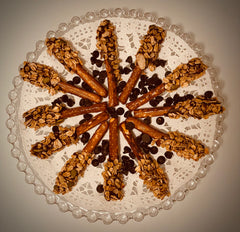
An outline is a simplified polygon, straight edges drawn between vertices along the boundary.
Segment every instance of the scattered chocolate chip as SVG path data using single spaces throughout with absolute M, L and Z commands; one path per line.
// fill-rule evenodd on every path
M 132 93 L 133 94 L 137 96 L 138 94 L 139 96 L 140 90 L 137 88 L 133 88 Z
M 81 139 L 81 141 L 84 145 L 85 144 L 89 141 L 90 135 L 88 132 L 86 132 L 82 134 Z
M 206 91 L 204 94 L 205 97 L 208 98 L 212 98 L 213 94 L 213 92 L 211 91 Z
M 152 98 L 149 102 L 150 105 L 154 107 L 156 107 L 159 103 L 157 100 L 153 99 Z
M 173 98 L 169 97 L 168 98 L 167 97 L 165 101 L 166 105 L 170 106 L 173 102 Z
M 161 96 L 157 96 L 155 99 L 160 103 L 164 98 Z
M 132 115 L 131 110 L 130 112 L 129 110 L 125 112 L 124 116 L 125 118 L 132 117 Z
M 123 162 L 127 162 L 125 161 L 129 160 L 129 157 L 125 155 L 121 156 Z
M 83 115 L 84 119 L 89 120 L 93 117 L 93 115 L 88 113 Z
M 92 161 L 92 165 L 95 167 L 99 165 L 99 163 L 98 159 L 93 159 Z
M 100 51 L 96 50 L 91 53 L 93 57 L 98 58 L 99 54 L 99 52 Z
M 140 92 L 140 94 L 144 94 L 148 92 L 147 88 L 145 87 L 143 87 Z
M 70 107 L 72 107 L 75 103 L 76 102 L 72 99 L 70 97 L 67 101 L 67 105 Z
M 98 157 L 99 163 L 103 163 L 106 159 L 106 155 L 101 155 Z
M 180 98 L 179 94 L 175 94 L 173 97 L 174 105 L 178 103 L 179 102 L 181 98 Z
M 151 124 L 151 118 L 149 117 L 145 117 L 147 118 L 144 118 L 143 122 L 148 125 Z
M 137 167 L 132 166 L 134 167 L 130 167 L 129 170 L 129 172 L 132 174 L 136 173 L 135 167 L 136 168 Z
M 67 81 L 68 84 L 73 85 L 74 85 L 73 82 L 74 81 L 69 80 L 71 81 Z
M 131 56 L 128 56 L 126 60 L 127 63 L 132 63 L 133 61 Z
M 127 146 L 125 146 L 123 150 L 124 155 L 126 153 L 130 153 L 131 152 L 131 148 Z
M 119 68 L 120 74 L 124 74 L 124 70 L 122 66 L 119 66 Z
M 79 123 L 80 125 L 87 121 L 86 119 L 83 119 L 79 121 Z
M 147 134 L 143 134 L 142 137 L 142 141 L 147 144 L 150 144 L 152 140 L 152 138 Z
M 99 77 L 104 78 L 108 77 L 107 76 L 107 74 L 106 70 L 104 70 L 99 73 Z
M 155 154 L 159 153 L 158 152 L 158 148 L 156 146 L 152 146 L 150 149 L 150 153 Z
M 120 107 L 118 109 L 117 107 L 116 113 L 119 115 L 123 115 L 124 113 L 124 108 Z
M 139 80 L 138 87 L 142 89 L 144 86 L 145 88 L 146 83 L 144 81 L 140 81 Z
M 135 68 L 135 64 L 133 63 L 132 64 L 131 62 L 130 67 L 132 70 Z
M 98 59 L 97 58 L 96 63 L 97 67 L 101 67 L 103 63 L 103 61 Z
M 94 150 L 95 155 L 96 154 L 99 154 L 101 152 L 102 148 L 101 146 L 96 146 Z
M 134 123 L 130 122 L 126 122 L 126 129 L 129 130 L 133 130 L 135 127 Z
M 135 154 L 131 151 L 130 153 L 129 151 L 129 156 L 133 159 L 137 158 L 136 157 Z
M 162 125 L 164 122 L 165 121 L 163 117 L 159 117 L 156 119 L 156 123 L 159 125 Z
M 157 162 L 160 164 L 164 164 L 166 160 L 164 156 L 160 156 L 157 158 Z
M 98 80 L 99 83 L 104 84 L 106 78 L 104 77 L 99 77 Z
M 164 154 L 167 159 L 171 159 L 173 155 L 173 152 L 169 151 L 166 151 Z
M 97 70 L 93 70 L 92 75 L 94 76 L 92 77 L 97 77 L 98 76 L 100 72 Z
M 135 101 L 137 99 L 137 95 L 131 94 L 130 93 L 129 100 L 131 101 Z
M 150 91 L 155 88 L 157 87 L 154 85 L 149 85 L 148 88 L 149 92 Z
M 59 133 L 59 130 L 58 126 L 54 126 L 53 125 L 52 130 L 54 133 Z
M 154 64 L 157 68 L 159 66 L 164 67 L 165 66 L 167 61 L 162 59 L 156 59 L 154 62 Z
M 96 63 L 97 59 L 95 57 L 91 57 L 90 60 L 92 65 L 94 65 Z
M 124 74 L 126 74 L 126 75 L 130 73 L 131 71 L 131 69 L 127 67 L 125 67 L 124 70 Z
M 146 82 L 148 78 L 148 76 L 144 75 L 143 73 L 140 77 L 140 80 L 144 82 Z
M 165 73 L 165 77 L 166 77 L 172 72 L 170 71 L 166 71 Z
M 74 78 L 73 76 L 73 84 L 79 84 L 81 80 L 79 76 L 75 76 Z
M 64 94 L 61 98 L 63 102 L 67 102 L 68 100 L 68 95 Z
M 99 184 L 96 189 L 98 193 L 103 193 L 104 191 L 103 185 L 101 184 Z
M 81 86 L 82 86 L 83 89 L 89 92 L 93 92 L 92 88 L 85 82 L 83 82 Z

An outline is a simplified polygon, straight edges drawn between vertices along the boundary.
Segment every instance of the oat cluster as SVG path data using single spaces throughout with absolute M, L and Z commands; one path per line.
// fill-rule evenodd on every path
M 175 132 L 168 132 L 168 136 L 160 138 L 156 142 L 157 145 L 162 147 L 169 151 L 175 151 L 178 156 L 183 157 L 187 159 L 192 159 L 196 161 L 197 161 L 202 157 L 209 153 L 209 151 L 201 142 L 196 140 L 177 131 L 173 131 Z
M 57 126 L 58 130 L 54 132 L 50 132 L 48 136 L 45 137 L 45 139 L 32 145 L 32 147 L 30 151 L 32 155 L 36 156 L 42 159 L 46 159 L 50 156 L 55 152 L 60 151 L 66 146 L 70 146 L 71 144 L 75 144 L 77 143 L 79 139 L 76 134 L 76 128 L 72 126 L 73 127 L 67 127 Z
M 79 177 L 83 177 L 85 171 L 87 166 L 90 164 L 94 156 L 94 154 L 86 152 L 75 152 L 71 157 L 65 164 L 59 173 L 56 179 L 53 191 L 57 194 L 64 194 L 72 190 L 72 189 L 77 183 Z
M 104 192 L 104 196 L 107 201 L 114 200 L 122 200 L 123 196 L 124 196 L 123 189 L 124 185 L 123 181 L 122 164 L 118 159 L 113 160 L 115 161 L 108 160 L 104 165 L 105 170 L 104 171 L 102 174 L 104 179 L 104 185 L 103 183 Z
M 43 88 L 48 89 L 49 93 L 52 95 L 56 94 L 60 89 L 61 88 L 57 85 L 61 80 L 57 72 L 55 71 L 49 66 L 32 62 L 24 62 L 24 67 L 20 69 L 20 74 L 25 82 L 26 81 L 27 81 L 36 86 Z
M 139 67 L 143 70 L 148 67 L 151 71 L 154 71 L 156 67 L 154 63 L 154 62 L 158 57 L 161 48 L 161 44 L 166 36 L 166 32 L 162 28 L 155 25 L 150 25 L 147 33 L 140 42 L 141 44 L 136 56 L 136 61 Z
M 167 76 L 168 77 L 163 78 L 163 83 L 165 83 L 165 89 L 170 92 L 174 91 L 175 90 L 180 87 L 186 87 L 188 86 L 190 82 L 197 79 L 202 76 L 207 68 L 207 66 L 198 58 L 193 58 L 186 64 L 182 64 L 180 65 Z
M 206 119 L 210 116 L 215 114 L 219 114 L 223 112 L 224 108 L 221 104 L 217 99 L 216 97 L 210 98 L 206 98 L 205 96 L 201 95 L 195 98 L 186 100 L 187 101 L 180 102 L 176 104 L 176 106 L 167 113 L 167 116 L 171 118 L 177 119 L 180 117 L 186 118 L 191 117 L 199 119 L 203 119 L 202 118 Z
M 46 45 L 48 49 L 49 50 L 47 50 L 50 56 L 53 54 L 58 60 L 60 63 L 64 65 L 64 66 L 69 72 L 74 73 L 77 68 L 76 66 L 79 64 L 80 65 L 82 65 L 83 64 L 81 60 L 78 56 L 78 51 L 74 51 L 70 46 L 65 40 L 61 38 L 57 38 L 53 37 L 54 38 L 47 38 L 46 41 Z
M 115 33 L 115 26 L 108 20 L 103 20 L 97 30 L 97 37 L 96 35 L 97 42 L 96 46 L 101 52 L 101 54 L 104 59 L 109 61 L 112 68 L 113 69 L 113 73 L 116 79 L 116 80 L 120 80 L 120 75 L 119 64 L 120 62 L 119 55 L 117 47 L 118 47 L 117 42 L 117 37 Z
M 169 196 L 170 195 L 169 186 L 169 182 L 166 174 L 155 159 L 151 158 L 152 157 L 148 154 L 144 154 L 142 158 L 138 161 L 138 165 L 135 170 L 139 173 L 139 177 L 144 181 L 144 183 L 149 190 L 153 192 L 154 196 L 160 199 L 164 199 L 165 196 Z
M 36 130 L 44 126 L 52 126 L 58 124 L 62 122 L 61 116 L 61 112 L 64 108 L 65 110 L 65 104 L 62 103 L 60 104 L 57 103 L 56 105 L 44 105 L 38 106 L 25 112 L 23 115 L 23 118 L 25 118 L 25 122 L 24 123 L 26 127 L 34 128 Z

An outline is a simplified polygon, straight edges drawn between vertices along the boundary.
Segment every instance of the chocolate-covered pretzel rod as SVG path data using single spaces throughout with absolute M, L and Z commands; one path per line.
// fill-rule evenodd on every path
M 160 107 L 150 108 L 146 108 L 142 109 L 134 110 L 134 116 L 138 118 L 150 117 L 161 116 L 167 116 L 167 117 L 176 119 L 181 118 L 179 117 L 186 118 L 191 117 L 199 119 L 206 119 L 210 116 L 215 114 L 219 114 L 223 112 L 224 108 L 221 104 L 217 99 L 216 97 L 208 98 L 202 95 L 200 95 L 192 99 L 188 99 L 184 101 L 179 102 L 175 105 L 171 106 Z
M 158 86 L 135 100 L 136 101 L 129 102 L 127 105 L 128 109 L 133 110 L 137 109 L 137 108 L 146 103 L 152 99 L 166 91 L 171 92 L 175 90 L 180 87 L 186 87 L 193 81 L 199 78 L 206 73 L 205 72 L 206 68 L 208 67 L 204 64 L 202 62 L 199 58 L 193 58 L 186 64 L 181 64 L 167 76 L 168 77 L 163 78 L 163 83 Z
M 113 107 L 117 105 L 118 105 L 117 88 L 117 81 L 120 80 L 119 59 L 119 55 L 117 47 L 118 47 L 117 42 L 117 37 L 115 33 L 115 28 L 113 24 L 108 20 L 103 20 L 100 24 L 97 30 L 97 37 L 96 35 L 97 43 L 97 47 L 100 51 L 101 55 L 104 59 L 107 73 L 108 85 L 108 87 L 109 107 Z
M 102 174 L 104 179 L 104 183 L 103 185 L 104 191 L 104 195 L 105 199 L 109 201 L 112 200 L 120 200 L 122 199 L 124 195 L 123 190 L 124 185 L 123 180 L 122 166 L 122 162 L 120 161 L 119 160 L 118 151 L 119 153 L 119 147 L 118 143 L 119 143 L 118 137 L 119 139 L 118 130 L 118 118 L 111 118 L 109 122 L 109 157 L 108 161 L 104 164 L 104 170 Z
M 59 61 L 69 72 L 78 74 L 96 93 L 103 97 L 107 97 L 107 92 L 105 88 L 91 75 L 83 68 L 83 64 L 81 60 L 78 56 L 78 52 L 73 50 L 70 46 L 70 44 L 62 38 L 58 38 L 52 37 L 54 38 L 47 38 L 45 42 L 48 49 L 49 56 L 50 55 L 54 55 Z
M 153 138 L 156 142 L 157 145 L 162 147 L 169 151 L 175 151 L 178 156 L 183 157 L 187 159 L 192 159 L 196 161 L 197 161 L 201 158 L 209 153 L 209 152 L 208 148 L 204 146 L 201 142 L 194 139 L 177 131 L 165 133 L 159 131 L 159 130 L 155 129 L 139 120 L 135 118 L 131 117 L 125 121 L 134 123 L 136 129 L 140 130 L 142 132 L 147 134 Z
M 152 158 L 149 154 L 144 154 L 139 148 L 134 138 L 132 133 L 128 130 L 126 128 L 126 123 L 124 122 L 120 124 L 120 129 L 132 150 L 138 160 L 138 165 L 135 170 L 139 173 L 139 178 L 140 178 L 145 182 L 143 182 L 147 187 L 149 190 L 153 192 L 154 196 L 160 199 L 164 199 L 165 196 L 169 196 L 170 195 L 168 179 L 166 174 L 162 168 L 160 168 L 160 167 L 156 160 Z
M 80 115 L 89 113 L 105 111 L 107 107 L 107 102 L 102 102 L 104 103 L 99 103 L 86 107 L 82 107 L 66 108 L 65 104 L 61 103 L 62 104 L 50 105 L 41 105 L 29 110 L 23 114 L 23 118 L 26 119 L 24 123 L 26 127 L 34 128 L 36 130 L 44 126 L 50 126 L 57 125 L 64 121 L 64 119 Z
M 103 122 L 98 128 L 81 152 L 75 152 L 71 157 L 64 165 L 59 173 L 58 173 L 53 190 L 56 194 L 64 194 L 72 190 L 73 187 L 77 184 L 79 177 L 83 177 L 85 171 L 87 167 L 91 162 L 94 156 L 94 154 L 92 153 L 94 149 L 105 134 L 108 128 L 108 124 L 107 122 Z
M 54 126 L 53 128 L 53 132 L 50 132 L 48 136 L 46 136 L 43 140 L 32 145 L 30 150 L 31 154 L 38 157 L 42 159 L 46 159 L 54 153 L 58 151 L 61 151 L 65 146 L 69 146 L 77 143 L 79 139 L 79 135 L 80 135 L 94 127 L 100 123 L 106 121 L 109 117 L 109 115 L 105 112 L 104 112 L 95 116 L 89 120 L 76 127 L 68 127 Z
M 154 62 L 157 59 L 161 48 L 161 44 L 166 36 L 166 32 L 162 28 L 155 25 L 150 25 L 147 33 L 141 41 L 141 45 L 137 53 L 136 58 L 136 65 L 129 79 L 120 96 L 119 97 L 119 101 L 124 104 L 125 104 L 132 90 L 136 84 L 143 70 L 147 68 L 148 67 L 152 72 L 155 68 Z
M 80 97 L 85 98 L 97 103 L 101 101 L 101 97 L 96 94 L 87 91 L 81 88 L 72 85 L 63 80 L 56 71 L 55 71 L 49 66 L 41 64 L 34 62 L 24 62 L 24 67 L 20 69 L 20 74 L 25 82 L 26 81 L 27 81 L 36 86 L 43 88 L 48 89 L 49 93 L 52 95 L 56 94 L 59 91 L 61 91 L 74 94 L 75 95 Z

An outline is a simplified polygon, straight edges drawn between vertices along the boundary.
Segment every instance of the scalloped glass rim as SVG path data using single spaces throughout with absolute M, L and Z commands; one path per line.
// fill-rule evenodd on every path
M 216 157 L 216 152 L 222 142 L 221 137 L 223 133 L 223 126 L 224 114 L 218 115 L 214 142 L 211 149 L 212 153 L 201 161 L 198 171 L 192 179 L 182 186 L 166 200 L 157 205 L 152 206 L 148 208 L 139 208 L 134 211 L 126 213 L 116 212 L 118 213 L 112 213 L 100 211 L 87 210 L 83 208 L 74 206 L 72 204 L 61 199 L 61 197 L 54 194 L 35 176 L 24 156 L 23 151 L 21 148 L 21 139 L 17 136 L 18 132 L 16 113 L 18 109 L 19 101 L 18 95 L 21 88 L 22 80 L 20 76 L 16 76 L 13 80 L 14 89 L 9 92 L 9 98 L 11 102 L 6 109 L 9 117 L 5 124 L 10 131 L 6 140 L 13 145 L 11 153 L 14 158 L 18 159 L 17 167 L 20 171 L 25 173 L 25 181 L 29 184 L 33 184 L 36 194 L 45 195 L 46 201 L 50 204 L 57 204 L 60 211 L 64 212 L 71 211 L 73 216 L 76 218 L 86 217 L 89 222 L 94 222 L 98 220 L 102 220 L 104 224 L 109 224 L 114 221 L 118 221 L 122 224 L 126 223 L 130 219 L 137 221 L 143 220 L 146 215 L 155 216 L 158 214 L 161 209 L 170 209 L 176 201 L 180 201 L 184 199 L 187 194 L 192 190 L 196 188 L 201 179 L 206 176 L 209 167 L 214 161 Z M 60 23 L 56 31 L 48 31 L 46 37 L 60 36 L 78 25 L 105 18 L 118 17 L 131 18 L 135 18 L 139 20 L 147 20 L 173 32 L 187 43 L 209 67 L 207 71 L 210 75 L 214 91 L 219 99 L 223 102 L 223 99 L 220 92 L 220 83 L 218 79 L 218 69 L 212 65 L 213 60 L 212 56 L 204 53 L 203 45 L 195 42 L 193 34 L 184 32 L 182 26 L 170 24 L 170 19 L 161 17 L 159 19 L 155 14 L 137 9 L 116 8 L 114 9 L 104 9 L 92 12 L 88 12 L 83 16 L 74 16 L 69 23 Z M 45 45 L 43 40 L 36 41 L 36 47 L 35 51 L 27 53 L 26 58 L 29 61 L 35 61 L 41 52 Z

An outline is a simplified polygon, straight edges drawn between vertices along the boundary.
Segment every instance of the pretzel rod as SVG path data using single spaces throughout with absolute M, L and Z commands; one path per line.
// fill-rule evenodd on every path
M 61 151 L 65 146 L 69 146 L 77 143 L 79 139 L 79 135 L 89 130 L 97 125 L 102 122 L 107 120 L 109 116 L 106 112 L 104 112 L 95 116 L 77 127 L 64 127 L 58 126 L 54 127 L 55 131 L 54 132 L 50 132 L 48 136 L 46 136 L 43 140 L 32 145 L 30 151 L 32 155 L 37 156 L 37 157 L 42 159 L 46 159 L 54 153 L 58 151 Z
M 142 69 L 141 70 L 139 66 L 135 66 L 135 68 L 134 68 L 132 73 L 123 90 L 119 97 L 119 101 L 123 104 L 125 104 L 126 103 L 128 98 L 131 93 L 132 90 L 136 84 L 143 70 Z
M 134 110 L 134 117 L 138 118 L 153 117 L 166 115 L 171 109 L 174 109 L 174 106 L 165 106 L 167 107 L 162 107 L 146 108 Z
M 72 190 L 73 187 L 77 184 L 79 177 L 83 177 L 85 171 L 87 167 L 91 162 L 94 156 L 92 153 L 94 149 L 105 134 L 108 128 L 108 124 L 107 122 L 103 122 L 98 128 L 82 151 L 80 152 L 75 152 L 71 157 L 64 165 L 59 173 L 58 173 L 53 190 L 56 194 L 64 194 Z
M 26 81 L 27 81 L 34 85 L 48 90 L 51 95 L 53 95 L 60 91 L 71 93 L 77 96 L 88 99 L 95 102 L 99 102 L 101 101 L 101 97 L 96 94 L 87 91 L 72 85 L 66 82 L 61 78 L 57 72 L 53 70 L 50 66 L 45 65 L 34 62 L 24 62 L 24 67 L 20 69 L 20 74 L 25 82 Z
M 136 58 L 136 65 L 128 81 L 127 82 L 125 87 L 119 98 L 119 101 L 124 104 L 125 104 L 132 90 L 136 84 L 143 70 L 147 68 L 148 67 L 151 71 L 155 70 L 155 67 L 154 62 L 158 57 L 159 53 L 161 49 L 161 44 L 166 36 L 166 32 L 162 28 L 155 25 L 150 25 L 146 35 L 144 37 L 141 41 L 141 45 L 137 53 Z
M 106 133 L 108 129 L 109 126 L 107 121 L 102 122 L 101 124 L 92 136 L 89 141 L 85 146 L 82 151 L 83 152 L 92 153 L 97 145 Z
M 126 119 L 126 122 L 132 122 L 135 126 L 136 129 L 142 132 L 147 134 L 153 138 L 156 139 L 158 139 L 162 137 L 168 137 L 168 135 L 167 134 L 160 131 L 152 127 L 137 119 L 133 117 L 130 117 Z
M 107 73 L 108 85 L 108 105 L 109 107 L 113 107 L 118 105 L 117 86 L 117 81 L 114 77 L 113 72 L 112 74 L 112 69 L 110 65 L 108 60 L 105 60 L 105 64 Z
M 186 118 L 191 117 L 199 119 L 203 119 L 201 118 L 207 119 L 209 116 L 222 113 L 225 109 L 217 99 L 216 97 L 212 98 L 207 98 L 204 96 L 200 95 L 195 98 L 180 102 L 173 106 L 159 107 L 151 108 L 139 109 L 134 111 L 134 116 L 138 118 L 147 117 L 163 116 L 163 115 L 167 116 L 171 118 L 177 119 L 181 117 Z
M 127 118 L 126 122 L 130 122 L 134 123 L 136 129 L 140 130 L 142 132 L 147 134 L 153 138 L 155 139 L 157 145 L 162 147 L 170 151 L 175 151 L 178 156 L 183 157 L 187 159 L 192 159 L 196 161 L 197 161 L 201 158 L 209 153 L 209 152 L 208 148 L 204 146 L 201 142 L 194 139 L 177 131 L 165 133 L 159 131 L 144 123 L 139 120 L 132 117 L 133 118 Z
M 78 74 L 96 93 L 103 97 L 107 97 L 107 92 L 105 88 L 91 75 L 82 67 L 83 64 L 81 60 L 78 56 L 78 51 L 74 51 L 70 46 L 67 41 L 61 38 L 57 38 L 53 37 L 54 38 L 47 38 L 45 42 L 48 49 L 49 56 L 50 55 L 54 55 L 56 59 L 58 59 L 59 62 L 64 65 L 64 66 L 69 72 Z
M 67 109 L 63 110 L 61 113 L 61 119 L 66 119 L 64 118 L 72 117 L 80 115 L 89 113 L 93 113 L 97 112 L 106 111 L 107 107 L 107 103 L 105 102 L 100 103 L 94 104 L 90 106 L 83 106 Z
M 112 162 L 113 161 L 116 159 L 118 159 L 119 146 L 119 142 L 118 125 L 118 118 L 111 118 L 109 122 L 109 158 Z
M 164 84 L 160 84 L 160 85 L 150 91 L 133 101 L 126 104 L 127 108 L 130 110 L 134 110 L 138 108 L 140 106 L 146 103 L 152 99 L 156 97 L 165 91 Z
M 205 74 L 205 71 L 208 67 L 204 64 L 202 62 L 199 58 L 193 58 L 186 64 L 181 64 L 171 73 L 167 76 L 168 77 L 163 78 L 163 83 L 142 96 L 131 102 L 127 104 L 128 109 L 133 110 L 137 109 L 140 106 L 146 103 L 152 99 L 166 91 L 171 92 L 179 88 L 180 87 L 187 87 L 190 83 L 191 82 L 199 78 Z
M 119 127 L 120 130 L 124 136 L 132 150 L 132 151 L 139 161 L 143 156 L 145 154 L 141 151 L 134 138 L 130 131 L 126 129 L 126 123 L 124 122 L 122 122 Z
M 132 133 L 128 130 L 126 128 L 126 123 L 124 122 L 120 124 L 120 129 L 132 150 L 138 160 L 138 165 L 135 170 L 139 173 L 139 178 L 140 178 L 145 182 L 143 182 L 149 190 L 153 192 L 154 196 L 160 199 L 164 199 L 165 196 L 170 196 L 168 179 L 166 173 L 160 167 L 156 160 L 155 160 L 148 154 L 144 154 L 139 148 L 134 138 Z
M 86 121 L 80 125 L 76 128 L 76 133 L 78 137 L 79 135 L 84 133 L 94 127 L 100 123 L 104 122 L 105 121 L 109 118 L 109 116 L 107 112 L 103 112 L 99 114 L 98 114 L 92 118 L 90 120 Z
M 88 99 L 92 101 L 97 103 L 101 102 L 101 97 L 98 95 L 90 92 L 78 87 L 72 85 L 66 82 L 59 82 L 58 84 L 63 92 L 65 92 L 70 93 L 83 98 Z

